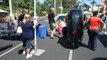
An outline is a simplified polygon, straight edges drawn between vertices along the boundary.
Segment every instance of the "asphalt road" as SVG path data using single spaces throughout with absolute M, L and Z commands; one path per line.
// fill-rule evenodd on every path
M 25 55 L 21 54 L 22 48 L 22 42 L 19 40 L 4 39 L 0 39 L 0 47 L 3 47 L 7 45 L 12 44 L 13 46 L 9 48 L 5 49 L 2 51 L 0 51 L 0 60 L 103 60 L 107 60 L 107 52 L 106 54 L 107 48 L 107 39 L 106 35 L 102 35 L 98 37 L 97 46 L 97 47 L 96 51 L 93 51 L 84 46 L 85 45 L 87 45 L 88 41 L 88 36 L 86 32 L 86 30 L 84 31 L 83 42 L 82 40 L 83 46 L 81 46 L 77 49 L 72 50 L 72 49 L 66 47 L 67 43 L 65 43 L 63 39 L 62 43 L 65 45 L 62 45 L 58 43 L 61 40 L 57 37 L 57 33 L 56 31 L 56 35 L 54 39 L 50 39 L 50 37 L 48 36 L 44 39 L 37 39 L 37 49 L 45 50 L 45 52 L 39 56 L 37 55 L 33 55 L 31 58 L 27 59 L 25 57 Z M 47 29 L 48 27 L 48 21 L 46 19 L 42 18 L 40 19 L 39 19 L 38 23 L 44 24 L 47 25 Z M 32 43 L 34 43 L 33 40 Z

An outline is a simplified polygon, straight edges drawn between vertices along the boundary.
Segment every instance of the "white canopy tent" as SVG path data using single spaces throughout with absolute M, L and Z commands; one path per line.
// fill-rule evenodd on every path
M 7 13 L 7 11 L 0 9 L 0 13 L 1 12 Z

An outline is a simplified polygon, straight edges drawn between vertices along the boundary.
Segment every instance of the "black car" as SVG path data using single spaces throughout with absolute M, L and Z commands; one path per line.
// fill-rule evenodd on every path
M 83 24 L 84 18 L 83 11 L 80 9 L 71 9 L 68 13 L 66 17 L 66 22 L 67 26 L 66 29 L 67 35 L 66 33 L 66 38 L 70 43 L 72 47 L 73 48 L 75 48 L 79 47 L 80 44 L 83 36 Z M 63 33 L 65 36 L 64 30 Z M 64 27 L 63 29 L 65 30 Z

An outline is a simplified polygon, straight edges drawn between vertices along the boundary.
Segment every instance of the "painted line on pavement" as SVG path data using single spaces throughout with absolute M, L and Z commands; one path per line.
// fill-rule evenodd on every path
M 17 48 L 21 46 L 23 43 L 20 44 L 13 48 L 2 54 L 0 56 L 1 57 L 7 54 Z
M 73 50 L 70 50 L 69 56 L 68 60 L 72 60 L 73 52 Z

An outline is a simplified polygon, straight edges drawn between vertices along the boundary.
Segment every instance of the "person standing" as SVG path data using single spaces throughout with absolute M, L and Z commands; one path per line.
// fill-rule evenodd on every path
M 49 10 L 48 17 L 50 30 L 51 34 L 50 32 L 50 37 L 53 38 L 54 38 L 54 34 L 56 29 L 56 24 L 55 15 L 53 11 L 51 10 Z
M 99 12 L 95 11 L 93 12 L 93 16 L 89 18 L 86 22 L 87 23 L 89 23 L 88 34 L 89 38 L 88 47 L 89 48 L 94 51 L 96 50 L 97 44 L 97 38 L 99 34 L 99 24 L 101 23 L 102 28 L 104 26 L 104 22 L 99 18 L 97 17 L 97 13 Z
M 59 35 L 57 36 L 61 37 L 62 35 L 62 27 L 61 22 L 63 21 L 59 20 L 57 24 L 57 28 L 58 32 Z
M 99 17 L 102 19 L 105 24 L 104 25 L 104 29 L 103 27 L 102 33 L 107 34 L 106 30 L 107 22 L 107 11 L 104 12 L 106 13 L 101 15 L 103 16 Z
M 31 43 L 34 32 L 33 33 L 34 27 L 33 28 L 34 25 L 30 19 L 29 17 L 30 15 L 29 14 L 25 14 L 23 21 L 22 21 L 18 24 L 21 26 L 22 30 L 23 31 L 21 37 L 22 35 L 23 47 L 23 54 L 26 54 L 26 58 L 32 57 L 32 54 L 31 56 L 30 51 L 32 47 Z

